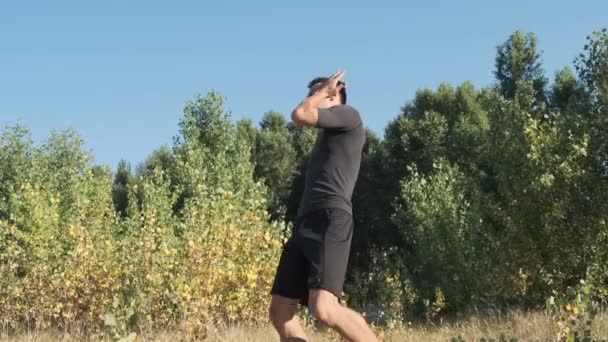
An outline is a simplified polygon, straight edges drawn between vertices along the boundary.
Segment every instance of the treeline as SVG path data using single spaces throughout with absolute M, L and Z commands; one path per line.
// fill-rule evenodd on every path
M 585 47 L 572 66 L 557 71 L 550 81 L 542 65 L 535 35 L 517 31 L 497 47 L 494 85 L 480 89 L 468 82 L 455 86 L 443 84 L 435 90 L 420 89 L 387 126 L 381 139 L 369 130 L 360 175 L 353 197 L 355 231 L 345 294 L 352 305 L 382 307 L 398 317 L 431 317 L 472 308 L 508 306 L 540 307 L 554 290 L 560 292 L 586 278 L 601 297 L 608 286 L 608 34 L 603 30 L 587 38 Z M 195 317 L 193 306 L 214 319 L 262 318 L 266 315 L 258 295 L 267 292 L 283 238 L 295 216 L 303 188 L 305 170 L 316 135 L 315 129 L 294 127 L 281 113 L 268 112 L 257 126 L 247 118 L 234 124 L 223 108 L 223 97 L 213 93 L 188 103 L 174 145 L 159 148 L 133 170 L 127 162 L 120 162 L 114 175 L 104 167 L 92 166 L 86 153 L 82 152 L 79 138 L 70 133 L 54 134 L 43 146 L 34 146 L 23 128 L 6 128 L 1 139 L 0 201 L 0 316 L 18 321 L 26 317 L 45 317 L 45 323 L 61 318 L 67 308 L 56 303 L 71 303 L 70 315 L 117 311 L 125 319 L 134 315 L 147 322 L 178 322 L 180 317 Z M 94 299 L 81 295 L 86 305 L 66 297 L 65 280 L 79 272 L 79 277 L 105 279 L 106 294 Z M 95 246 L 91 264 L 82 265 L 76 258 L 81 236 Z M 35 291 L 52 296 L 34 312 L 33 302 L 15 295 L 42 296 Z M 103 285 L 88 281 L 92 288 L 75 293 L 89 293 Z M 83 286 L 82 281 L 70 280 L 70 286 Z M 146 250 L 140 241 L 151 241 Z M 104 247 L 105 242 L 121 253 Z

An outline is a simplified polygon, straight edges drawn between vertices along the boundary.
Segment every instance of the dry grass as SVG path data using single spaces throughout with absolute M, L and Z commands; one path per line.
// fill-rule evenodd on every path
M 513 336 L 518 337 L 520 341 L 555 341 L 552 323 L 544 313 L 513 312 L 513 313 L 480 318 L 474 317 L 457 322 L 431 325 L 410 326 L 390 331 L 382 330 L 377 331 L 383 341 L 405 341 L 420 342 L 449 341 L 454 337 L 460 336 L 467 341 L 478 341 L 483 337 L 498 338 L 502 332 L 509 337 Z M 255 342 L 278 341 L 276 335 L 270 326 L 249 327 L 241 326 L 237 326 L 210 333 L 207 340 L 212 342 L 235 341 L 241 342 L 250 341 Z M 0 341 L 40 342 L 45 341 L 71 341 L 100 340 L 95 338 L 85 337 L 77 333 L 43 332 L 31 332 L 13 336 L 0 335 Z M 196 340 L 192 337 L 179 332 L 164 331 L 166 332 L 142 334 L 137 341 L 159 341 L 166 342 Z M 593 327 L 594 336 L 608 339 L 608 315 L 604 314 L 597 319 Z M 335 333 L 314 331 L 308 328 L 310 341 L 339 341 Z

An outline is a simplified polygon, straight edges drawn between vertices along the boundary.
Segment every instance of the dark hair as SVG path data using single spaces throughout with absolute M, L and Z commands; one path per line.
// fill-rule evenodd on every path
M 310 81 L 308 85 L 308 89 L 310 89 L 316 84 L 325 82 L 330 79 L 327 77 L 318 77 Z M 347 98 L 346 89 L 345 87 L 341 89 L 339 93 L 340 95 L 341 104 L 346 104 L 347 102 Z M 338 80 L 338 84 L 344 84 L 344 82 Z M 311 95 L 309 92 L 309 96 Z

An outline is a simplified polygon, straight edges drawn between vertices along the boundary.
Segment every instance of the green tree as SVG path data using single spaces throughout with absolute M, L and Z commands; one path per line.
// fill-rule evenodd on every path
M 591 156 L 595 159 L 596 168 L 604 177 L 608 177 L 608 146 L 606 135 L 608 128 L 608 35 L 607 28 L 599 32 L 594 32 L 593 36 L 589 36 L 583 52 L 575 61 L 577 70 L 582 81 L 591 99 L 592 103 L 591 109 L 589 114 L 586 118 L 589 122 L 591 138 L 590 148 L 591 152 Z
M 256 149 L 256 161 L 254 174 L 255 178 L 263 180 L 269 190 L 269 197 L 268 208 L 272 219 L 284 218 L 286 211 L 286 203 L 296 171 L 296 153 L 292 143 L 287 124 L 284 118 L 280 113 L 272 112 L 267 112 L 260 123 L 261 129 L 257 138 Z
M 550 100 L 553 110 L 561 112 L 565 112 L 580 109 L 578 108 L 572 108 L 577 105 L 581 105 L 580 101 L 585 101 L 585 93 L 582 84 L 577 79 L 571 68 L 566 67 L 556 73 L 554 82 L 552 86 Z
M 250 149 L 251 156 L 251 160 L 255 163 L 256 153 L 256 144 L 259 132 L 254 126 L 253 128 L 252 120 L 248 118 L 244 118 L 240 120 L 236 123 L 237 131 L 237 135 L 241 141 L 242 140 L 245 147 Z
M 405 178 L 401 186 L 401 201 L 397 201 L 393 220 L 404 240 L 412 246 L 400 264 L 407 265 L 404 281 L 411 283 L 416 300 L 409 304 L 414 304 L 418 314 L 425 314 L 430 318 L 440 310 L 451 309 L 456 310 L 472 303 L 476 296 L 483 294 L 481 285 L 485 282 L 478 280 L 478 275 L 489 271 L 493 265 L 491 240 L 486 234 L 479 210 L 479 198 L 475 193 L 466 176 L 456 166 L 451 166 L 444 161 L 438 160 L 433 175 L 425 176 L 413 168 L 411 177 Z
M 540 60 L 541 54 L 537 51 L 538 39 L 534 33 L 525 33 L 518 30 L 511 34 L 508 40 L 497 47 L 497 54 L 495 62 L 495 69 L 494 73 L 498 82 L 498 88 L 501 94 L 506 98 L 513 98 L 516 94 L 519 81 L 531 81 L 535 92 L 535 98 L 541 102 L 545 102 L 545 88 L 547 83 Z
M 137 176 L 144 177 L 149 177 L 153 175 L 156 168 L 158 168 L 164 172 L 164 173 L 171 174 L 175 162 L 174 158 L 173 153 L 170 147 L 166 145 L 162 145 L 161 147 L 153 151 L 145 160 L 145 161 L 137 165 L 135 173 Z
M 131 173 L 131 167 L 129 163 L 125 160 L 121 160 L 118 164 L 116 172 L 114 176 L 112 195 L 113 199 L 114 207 L 121 217 L 125 217 L 128 204 L 128 186 L 130 182 L 132 182 L 133 175 Z
M 291 143 L 295 152 L 296 158 L 295 173 L 289 186 L 290 190 L 286 202 L 286 221 L 291 222 L 295 221 L 297 215 L 297 211 L 303 194 L 305 183 L 306 170 L 310 161 L 311 154 L 317 137 L 317 129 L 305 126 L 295 126 L 291 121 L 288 126 L 291 137 Z

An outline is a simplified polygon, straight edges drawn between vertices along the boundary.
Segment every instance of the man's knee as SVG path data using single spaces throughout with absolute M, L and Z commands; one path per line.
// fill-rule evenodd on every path
M 340 305 L 335 297 L 331 294 L 323 290 L 319 290 L 325 292 L 319 293 L 319 292 L 312 294 L 311 298 L 309 301 L 309 307 L 314 317 L 319 321 L 325 325 L 331 327 L 335 326 L 335 318 Z
M 319 321 L 325 325 L 333 328 L 334 324 L 335 309 L 332 304 L 318 303 L 311 308 L 312 313 L 315 318 Z

